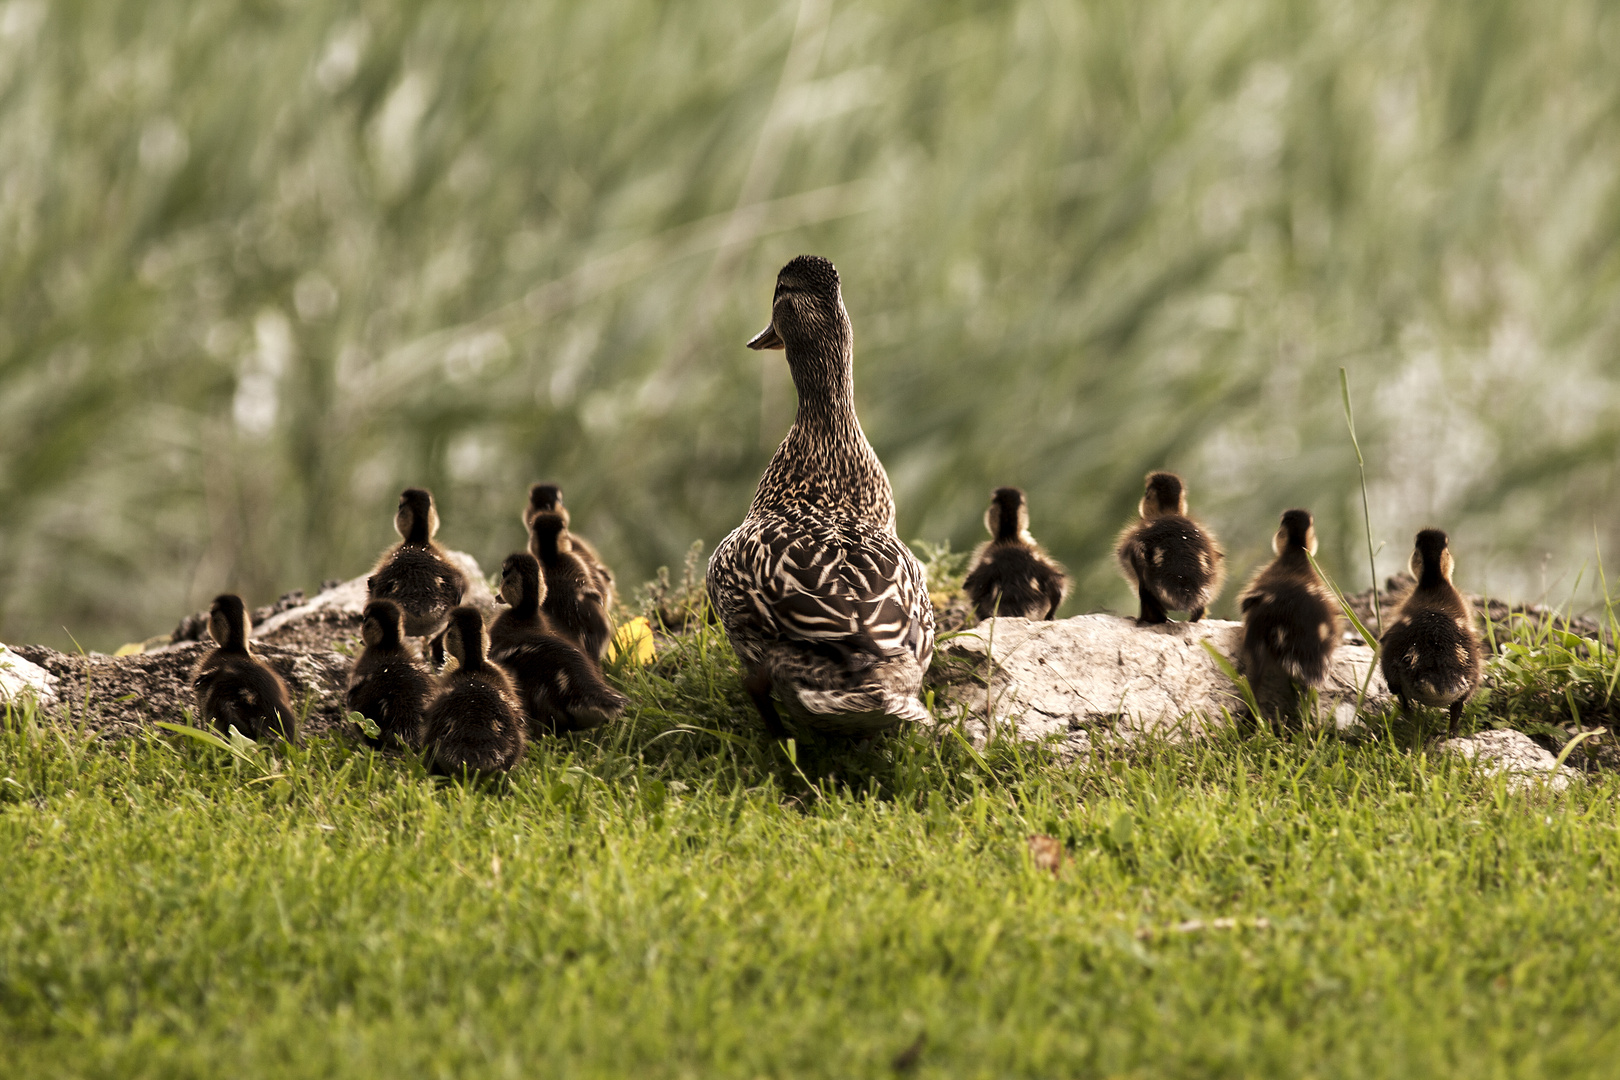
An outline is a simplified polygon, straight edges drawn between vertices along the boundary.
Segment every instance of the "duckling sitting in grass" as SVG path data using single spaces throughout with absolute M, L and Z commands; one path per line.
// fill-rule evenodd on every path
M 1338 605 L 1307 557 L 1316 551 L 1317 541 L 1310 512 L 1296 508 L 1282 514 L 1280 527 L 1273 540 L 1275 560 L 1256 574 L 1247 587 L 1241 600 L 1244 630 L 1240 659 L 1262 713 L 1272 721 L 1298 712 L 1302 692 L 1325 685 L 1330 663 L 1342 635 Z
M 404 616 L 396 602 L 384 599 L 370 601 L 363 610 L 362 638 L 365 646 L 350 675 L 346 698 L 348 709 L 366 716 L 377 724 L 380 730 L 378 738 L 366 737 L 368 743 L 375 747 L 402 745 L 415 748 L 421 745 L 424 710 L 434 690 L 432 678 L 418 664 L 403 642 Z
M 992 539 L 981 544 L 972 557 L 970 570 L 964 582 L 964 589 L 974 605 L 976 619 L 980 621 L 997 616 L 1043 620 L 1052 619 L 1068 590 L 1068 580 L 1063 567 L 1049 556 L 1028 532 L 1029 513 L 1024 491 L 1013 487 L 997 488 L 983 519 Z
M 490 630 L 491 658 L 508 673 L 531 723 L 531 734 L 591 729 L 621 714 L 628 700 L 605 682 L 596 664 L 587 658 L 573 642 L 554 632 L 540 607 L 547 590 L 536 558 L 525 551 L 509 555 L 503 565 L 499 598 L 511 607 L 499 614 Z
M 560 515 L 564 528 L 568 530 L 570 548 L 588 570 L 602 599 L 603 610 L 611 611 L 616 600 L 615 580 L 611 571 L 594 546 L 571 528 L 571 517 L 563 501 L 559 485 L 544 483 L 531 484 L 528 503 L 522 517 L 525 529 L 529 531 L 534 515 L 543 512 L 552 512 Z M 540 553 L 534 549 L 531 529 L 531 552 L 538 560 Z
M 424 715 L 424 744 L 431 771 L 452 776 L 468 774 L 487 777 L 507 773 L 523 755 L 525 740 L 521 707 L 504 671 L 487 660 L 487 640 L 482 614 L 473 606 L 460 606 L 450 611 L 444 637 L 445 648 L 458 663 L 440 677 L 441 691 Z
M 612 635 L 612 624 L 596 577 L 573 549 L 565 514 L 553 510 L 536 512 L 530 519 L 530 551 L 536 558 L 544 575 L 545 589 L 542 609 L 554 630 L 573 640 L 592 662 L 599 662 Z
M 1448 736 L 1456 732 L 1464 707 L 1482 679 L 1484 657 L 1471 604 L 1451 583 L 1454 561 L 1445 531 L 1427 528 L 1417 534 L 1409 569 L 1418 582 L 1405 598 L 1381 640 L 1380 666 L 1404 713 L 1410 714 L 1411 702 L 1449 710 Z
M 251 654 L 248 643 L 251 621 L 241 597 L 226 593 L 215 598 L 209 614 L 209 633 L 218 645 L 197 667 L 192 678 L 198 716 L 224 734 L 234 727 L 241 734 L 256 741 L 271 735 L 291 741 L 296 733 L 296 715 L 291 707 L 285 682 L 272 668 Z
M 1186 489 L 1179 475 L 1168 472 L 1153 472 L 1146 477 L 1145 491 L 1139 505 L 1140 520 L 1125 528 L 1115 548 L 1121 572 L 1139 595 L 1138 625 L 1162 624 L 1168 621 L 1167 611 L 1186 611 L 1190 622 L 1198 622 L 1221 589 L 1225 573 L 1225 556 L 1212 533 L 1188 515 Z
M 405 633 L 415 637 L 432 638 L 444 628 L 449 611 L 462 602 L 467 586 L 464 574 L 432 539 L 439 527 L 439 517 L 430 491 L 412 487 L 401 494 L 394 525 L 402 540 L 382 555 L 368 581 L 369 599 L 391 599 L 403 612 Z

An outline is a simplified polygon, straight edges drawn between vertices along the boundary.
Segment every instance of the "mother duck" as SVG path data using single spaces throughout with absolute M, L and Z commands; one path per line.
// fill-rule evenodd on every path
M 884 468 L 860 428 L 853 395 L 852 331 L 834 264 L 816 256 L 799 256 L 779 272 L 769 325 L 747 344 L 752 349 L 783 349 L 799 396 L 795 421 L 767 467 L 745 520 L 716 547 L 707 567 L 707 592 L 746 671 L 745 684 L 772 736 L 786 735 L 771 697 L 773 688 L 796 720 L 823 733 L 858 734 L 931 718 L 917 696 L 934 648 L 934 620 L 923 567 L 896 534 L 892 489 Z

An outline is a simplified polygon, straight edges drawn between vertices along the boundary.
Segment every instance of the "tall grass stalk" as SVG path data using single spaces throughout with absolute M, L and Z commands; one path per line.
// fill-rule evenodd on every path
M 1382 624 L 1374 546 L 1370 521 L 1370 509 L 1368 496 L 1365 463 L 1356 431 L 1346 368 L 1340 366 L 1339 375 L 1344 415 L 1357 462 L 1372 591 L 1373 610 L 1380 640 L 1382 636 Z

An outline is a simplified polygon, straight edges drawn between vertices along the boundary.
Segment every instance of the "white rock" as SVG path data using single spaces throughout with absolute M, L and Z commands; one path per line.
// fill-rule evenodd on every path
M 1008 725 L 1025 741 L 1042 741 L 1058 735 L 1060 753 L 1089 751 L 1092 729 L 1102 729 L 1125 739 L 1150 731 L 1176 738 L 1203 732 L 1208 723 L 1224 723 L 1223 710 L 1236 714 L 1243 704 L 1238 689 L 1202 644 L 1206 640 L 1235 666 L 1242 623 L 1214 620 L 1139 628 L 1133 619 L 1104 615 L 1084 615 L 1060 621 L 994 618 L 939 645 L 942 668 L 950 682 L 946 696 L 969 709 L 968 732 L 977 742 L 988 736 L 989 724 Z M 1354 704 L 1374 658 L 1366 646 L 1342 645 L 1336 652 L 1330 682 L 1323 695 L 1327 710 L 1340 728 L 1355 725 Z M 1366 704 L 1378 708 L 1390 698 L 1381 674 L 1375 671 L 1366 693 Z M 987 680 L 988 660 L 993 660 L 993 677 Z
M 1556 758 L 1521 732 L 1514 730 L 1488 730 L 1471 736 L 1446 740 L 1440 749 L 1462 755 L 1488 775 L 1508 774 L 1510 789 L 1522 790 L 1542 782 L 1552 790 L 1563 790 L 1579 774 L 1569 767 L 1557 764 Z
M 43 668 L 23 658 L 7 648 L 4 644 L 0 644 L 0 704 L 20 701 L 25 695 L 31 696 L 42 706 L 53 704 L 56 699 L 56 678 Z
M 287 625 L 329 612 L 355 616 L 361 616 L 368 597 L 369 572 L 321 592 L 304 604 L 276 614 L 253 628 L 253 637 L 264 637 Z M 495 609 L 495 598 L 477 561 L 471 555 L 457 551 L 447 551 L 446 555 L 463 571 L 469 583 L 463 602 L 479 608 L 487 614 Z

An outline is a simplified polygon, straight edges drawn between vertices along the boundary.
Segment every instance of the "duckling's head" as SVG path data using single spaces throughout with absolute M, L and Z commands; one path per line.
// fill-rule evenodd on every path
M 572 551 L 571 541 L 567 531 L 567 519 L 563 514 L 556 511 L 543 511 L 533 514 L 529 524 L 531 535 L 535 541 L 535 550 L 545 553 L 554 550 L 562 552 Z
M 992 499 L 984 517 L 986 528 L 995 540 L 1010 540 L 1027 537 L 1029 519 L 1026 496 L 1022 490 L 1014 487 L 1001 487 L 992 491 Z
M 431 492 L 418 488 L 408 488 L 401 493 L 395 519 L 396 532 L 408 543 L 427 544 L 439 529 L 439 518 Z
M 1441 529 L 1426 529 L 1419 532 L 1416 537 L 1414 550 L 1409 562 L 1410 573 L 1422 585 L 1433 585 L 1443 581 L 1449 583 L 1452 579 L 1454 560 L 1449 548 L 1448 535 Z
M 498 598 L 518 610 L 534 610 L 545 601 L 546 587 L 537 559 L 529 552 L 514 552 L 505 559 L 502 568 L 502 575 Z
M 482 614 L 476 607 L 464 605 L 451 610 L 444 634 L 444 649 L 456 659 L 458 670 L 472 671 L 485 663 L 488 643 Z
M 1302 549 L 1313 555 L 1317 552 L 1318 544 L 1311 513 L 1303 509 L 1291 509 L 1282 514 L 1279 528 L 1273 539 L 1273 554 L 1281 555 L 1284 550 L 1295 548 Z
M 403 610 L 391 599 L 376 599 L 368 602 L 363 610 L 362 639 L 367 647 L 397 648 L 401 646 L 403 635 Z
M 245 648 L 251 629 L 251 620 L 243 600 L 235 594 L 221 594 L 215 598 L 210 610 L 209 633 L 218 645 L 230 648 Z
M 1141 518 L 1148 519 L 1169 515 L 1185 516 L 1187 512 L 1187 497 L 1182 479 L 1176 474 L 1169 472 L 1151 472 L 1146 478 L 1144 495 L 1138 505 Z
M 747 344 L 750 349 L 788 349 L 797 354 L 836 352 L 840 355 L 849 348 L 852 338 L 849 319 L 841 297 L 839 276 L 832 262 L 818 256 L 801 255 L 789 262 L 779 273 L 773 301 L 771 322 Z
M 564 505 L 561 491 L 558 485 L 546 483 L 535 483 L 530 487 L 529 498 L 523 519 L 526 526 L 535 514 L 545 511 L 554 511 L 561 514 L 566 525 L 568 521 L 568 511 Z

